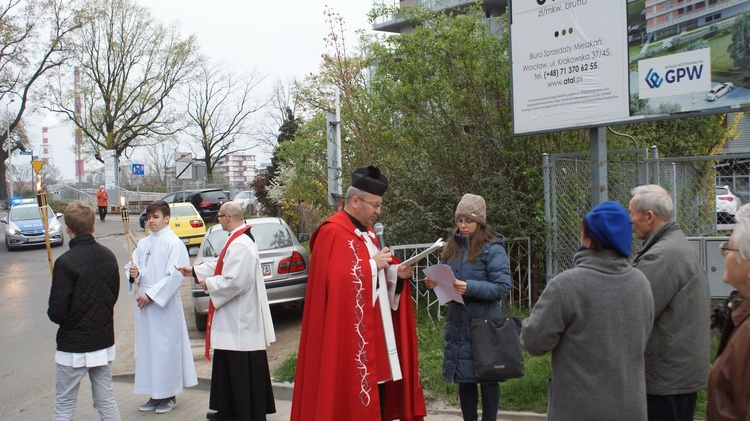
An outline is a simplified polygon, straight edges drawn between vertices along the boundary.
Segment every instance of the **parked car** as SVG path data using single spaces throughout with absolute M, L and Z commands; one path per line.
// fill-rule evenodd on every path
M 722 97 L 734 89 L 734 84 L 730 82 L 721 83 L 716 85 L 710 90 L 708 92 L 706 96 L 706 101 L 714 101 Z
M 242 207 L 246 215 L 256 215 L 256 206 L 257 200 L 253 192 L 248 190 L 249 191 L 242 191 L 236 194 L 233 200 L 239 203 Z
M 309 240 L 308 234 L 301 234 L 299 238 L 294 237 L 291 229 L 282 218 L 255 218 L 246 220 L 247 224 L 252 226 L 251 232 L 258 247 L 261 266 L 269 302 L 272 305 L 296 302 L 304 300 L 308 275 L 309 261 L 309 252 L 299 243 Z M 207 232 L 200 246 L 194 265 L 207 261 L 215 261 L 228 239 L 229 233 L 225 231 L 218 224 L 211 227 Z M 201 331 L 205 330 L 208 311 L 209 296 L 198 284 L 193 283 L 192 296 L 196 326 Z
M 739 197 L 734 194 L 729 187 L 730 186 L 715 186 L 715 193 L 716 207 L 717 219 L 719 222 L 723 222 L 728 219 L 732 221 L 741 204 Z
M 215 221 L 221 205 L 230 200 L 228 194 L 221 189 L 204 189 L 200 190 L 190 190 L 175 192 L 168 194 L 161 199 L 168 203 L 191 202 L 204 221 Z M 145 223 L 147 218 L 144 210 L 139 217 L 139 223 L 141 227 L 145 229 Z
M 45 230 L 40 213 L 40 209 L 35 199 L 24 199 L 20 203 L 12 205 L 6 217 L 2 219 L 5 230 L 5 244 L 8 250 L 18 249 L 18 248 L 41 245 L 45 243 Z M 48 213 L 48 222 L 47 226 L 49 231 L 50 244 L 53 246 L 59 246 L 63 244 L 62 226 L 58 218 L 63 218 L 63 213 L 55 213 L 49 205 L 47 205 Z
M 199 247 L 206 233 L 206 227 L 203 220 L 194 206 L 190 203 L 170 203 L 170 226 L 173 231 L 182 241 L 189 250 L 192 247 Z

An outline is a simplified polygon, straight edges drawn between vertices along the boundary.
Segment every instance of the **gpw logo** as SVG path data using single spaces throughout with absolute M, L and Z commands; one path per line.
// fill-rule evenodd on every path
M 671 97 L 677 95 L 703 93 L 711 89 L 711 57 L 709 48 L 699 49 L 648 59 L 638 60 L 638 97 L 644 99 L 663 97 Z
M 653 68 L 650 68 L 646 75 L 645 80 L 650 89 L 654 89 L 660 87 L 664 80 L 664 79 L 659 76 L 654 70 Z
M 677 82 L 678 84 L 681 80 L 686 79 L 690 81 L 700 79 L 703 71 L 703 64 L 697 66 L 688 66 L 669 69 L 665 73 L 664 79 L 662 78 L 651 68 L 647 73 L 645 80 L 650 89 L 654 89 L 659 88 L 665 80 L 669 84 Z

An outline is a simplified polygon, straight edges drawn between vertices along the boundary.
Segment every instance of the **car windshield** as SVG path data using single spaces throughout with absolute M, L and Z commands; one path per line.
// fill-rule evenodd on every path
M 716 195 L 728 195 L 729 193 L 729 191 L 725 188 L 716 188 Z
M 243 200 L 250 199 L 250 193 L 248 192 L 244 191 L 239 193 L 235 196 L 235 200 L 240 201 L 238 200 Z
M 172 206 L 170 212 L 171 212 L 171 216 L 175 217 L 192 216 L 197 216 L 197 212 L 195 211 L 194 207 L 190 206 Z
M 292 240 L 287 230 L 282 225 L 271 225 L 266 224 L 253 226 L 251 231 L 258 247 L 259 251 L 288 247 L 293 245 Z M 216 230 L 211 233 L 205 238 L 204 242 L 203 257 L 218 257 L 221 250 L 228 239 L 229 233 L 223 230 Z
M 14 208 L 11 212 L 10 217 L 11 221 L 19 221 L 41 219 L 39 208 L 34 206 L 30 206 L 28 207 Z M 50 218 L 54 216 L 52 209 L 48 206 L 48 214 Z

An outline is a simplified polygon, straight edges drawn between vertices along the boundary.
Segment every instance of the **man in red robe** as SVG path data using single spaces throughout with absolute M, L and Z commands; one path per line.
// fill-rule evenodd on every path
M 291 421 L 347 421 L 356 420 L 371 421 L 386 420 L 419 421 L 427 414 L 418 373 L 417 346 L 413 309 L 408 279 L 413 273 L 413 266 L 400 266 L 387 248 L 381 249 L 371 227 L 380 213 L 383 195 L 389 183 L 375 166 L 357 169 L 352 175 L 352 185 L 347 192 L 344 208 L 325 221 L 313 234 L 310 243 L 312 255 L 305 302 L 292 405 Z

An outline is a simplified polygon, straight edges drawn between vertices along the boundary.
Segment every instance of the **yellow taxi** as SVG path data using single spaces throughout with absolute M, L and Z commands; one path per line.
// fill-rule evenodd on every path
M 181 203 L 169 203 L 171 215 L 169 224 L 174 233 L 179 237 L 188 249 L 194 246 L 200 246 L 206 232 L 206 227 L 202 218 L 191 202 L 183 202 Z

